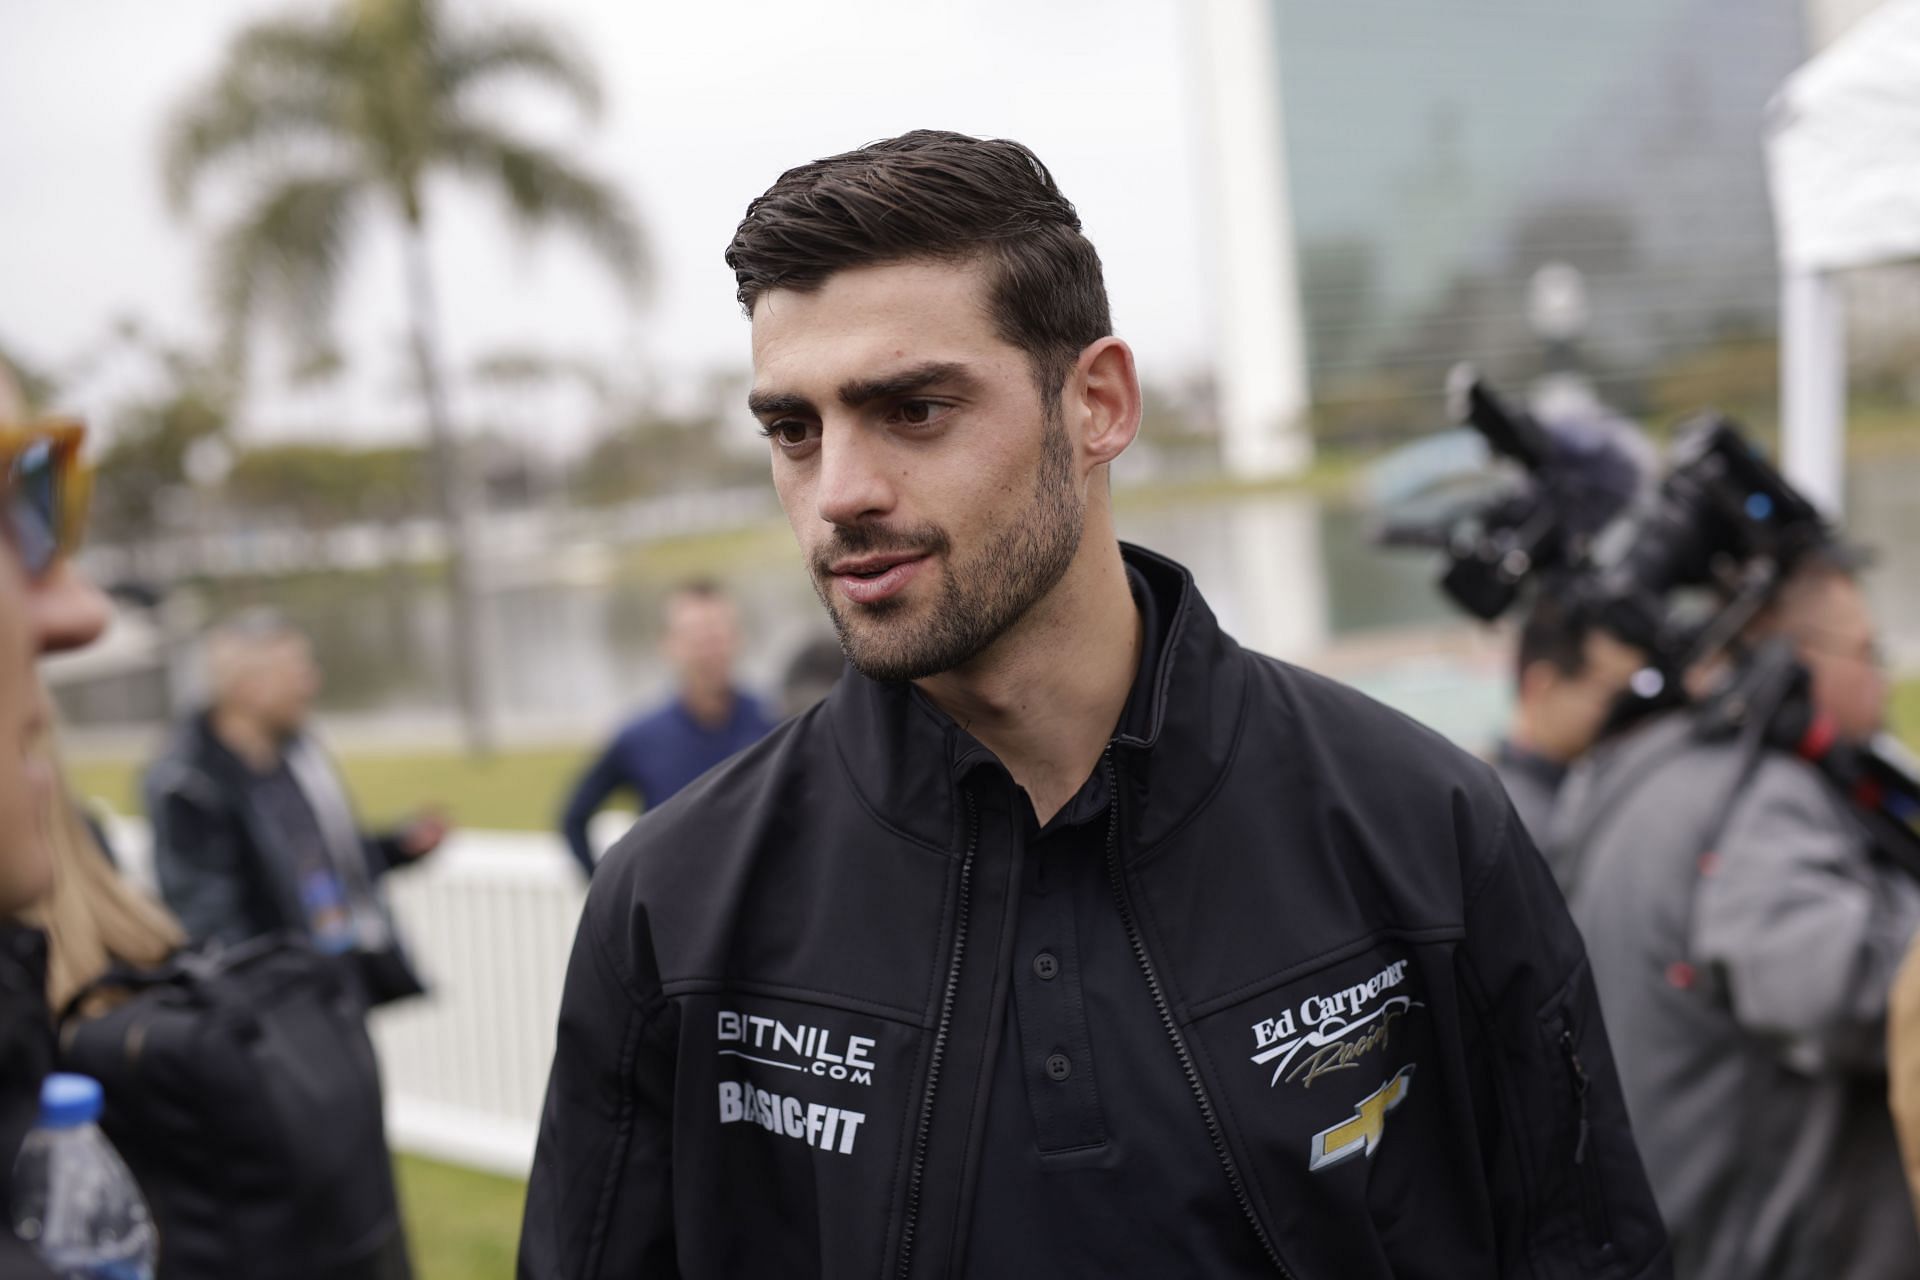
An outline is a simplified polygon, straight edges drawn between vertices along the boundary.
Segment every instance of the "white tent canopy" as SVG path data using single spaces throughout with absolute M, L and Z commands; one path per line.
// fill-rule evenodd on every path
M 1842 500 L 1846 401 L 1844 316 L 1834 276 L 1841 270 L 1920 257 L 1920 0 L 1888 0 L 1790 78 L 1773 103 L 1768 137 L 1769 167 L 1783 281 L 1781 324 L 1783 459 L 1788 476 L 1829 512 L 1839 514 Z

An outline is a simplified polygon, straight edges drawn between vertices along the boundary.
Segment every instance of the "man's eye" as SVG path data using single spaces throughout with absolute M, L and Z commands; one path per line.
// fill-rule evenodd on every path
M 763 427 L 762 433 L 783 449 L 791 450 L 806 445 L 813 434 L 813 427 L 808 423 L 796 420 L 781 420 Z
M 919 427 L 929 426 L 943 419 L 954 407 L 942 401 L 915 399 L 900 402 L 893 411 L 893 416 L 896 421 L 906 426 Z

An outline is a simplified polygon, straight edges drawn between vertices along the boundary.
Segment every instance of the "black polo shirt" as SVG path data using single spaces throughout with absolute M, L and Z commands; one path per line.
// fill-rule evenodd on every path
M 966 1274 L 986 1280 L 1030 1276 L 1271 1276 L 1273 1271 L 1233 1196 L 1123 927 L 1108 870 L 1109 792 L 1105 768 L 1097 766 L 1083 787 L 1042 829 L 1025 799 L 1018 807 L 1027 850 L 1015 914 L 1012 972 L 992 1087 L 966 1255 Z M 1115 733 L 1147 738 L 1165 625 L 1144 579 L 1129 565 L 1133 594 L 1144 624 L 1140 667 Z

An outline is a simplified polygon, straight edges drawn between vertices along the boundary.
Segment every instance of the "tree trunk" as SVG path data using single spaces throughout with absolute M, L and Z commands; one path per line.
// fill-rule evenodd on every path
M 456 699 L 468 753 L 483 758 L 493 753 L 492 725 L 485 673 L 486 640 L 479 605 L 470 494 L 460 449 L 453 432 L 440 366 L 435 328 L 437 314 L 422 221 L 409 217 L 404 228 L 403 249 L 408 279 L 412 351 L 428 418 L 436 501 L 447 549 L 452 608 L 449 652 L 452 660 Z

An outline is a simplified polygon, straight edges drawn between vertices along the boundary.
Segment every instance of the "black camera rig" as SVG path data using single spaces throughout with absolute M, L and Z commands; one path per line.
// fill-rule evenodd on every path
M 1854 801 L 1884 852 L 1920 876 L 1920 767 L 1888 734 L 1866 744 L 1842 742 L 1812 707 L 1807 672 L 1783 645 L 1749 644 L 1749 626 L 1807 554 L 1820 552 L 1845 562 L 1854 557 L 1819 511 L 1784 478 L 1730 419 L 1709 413 L 1683 423 L 1659 483 L 1647 487 L 1617 444 L 1540 422 L 1463 369 L 1450 387 L 1457 416 L 1518 471 L 1512 482 L 1427 520 L 1386 523 L 1378 539 L 1390 545 L 1438 547 L 1447 558 L 1440 588 L 1473 617 L 1494 621 L 1535 590 L 1569 594 L 1599 626 L 1644 653 L 1647 662 L 1616 705 L 1605 732 L 1616 733 L 1658 710 L 1692 706 L 1703 734 L 1741 732 L 1814 762 Z M 1712 663 L 1721 669 L 1709 693 L 1691 694 L 1689 676 Z

